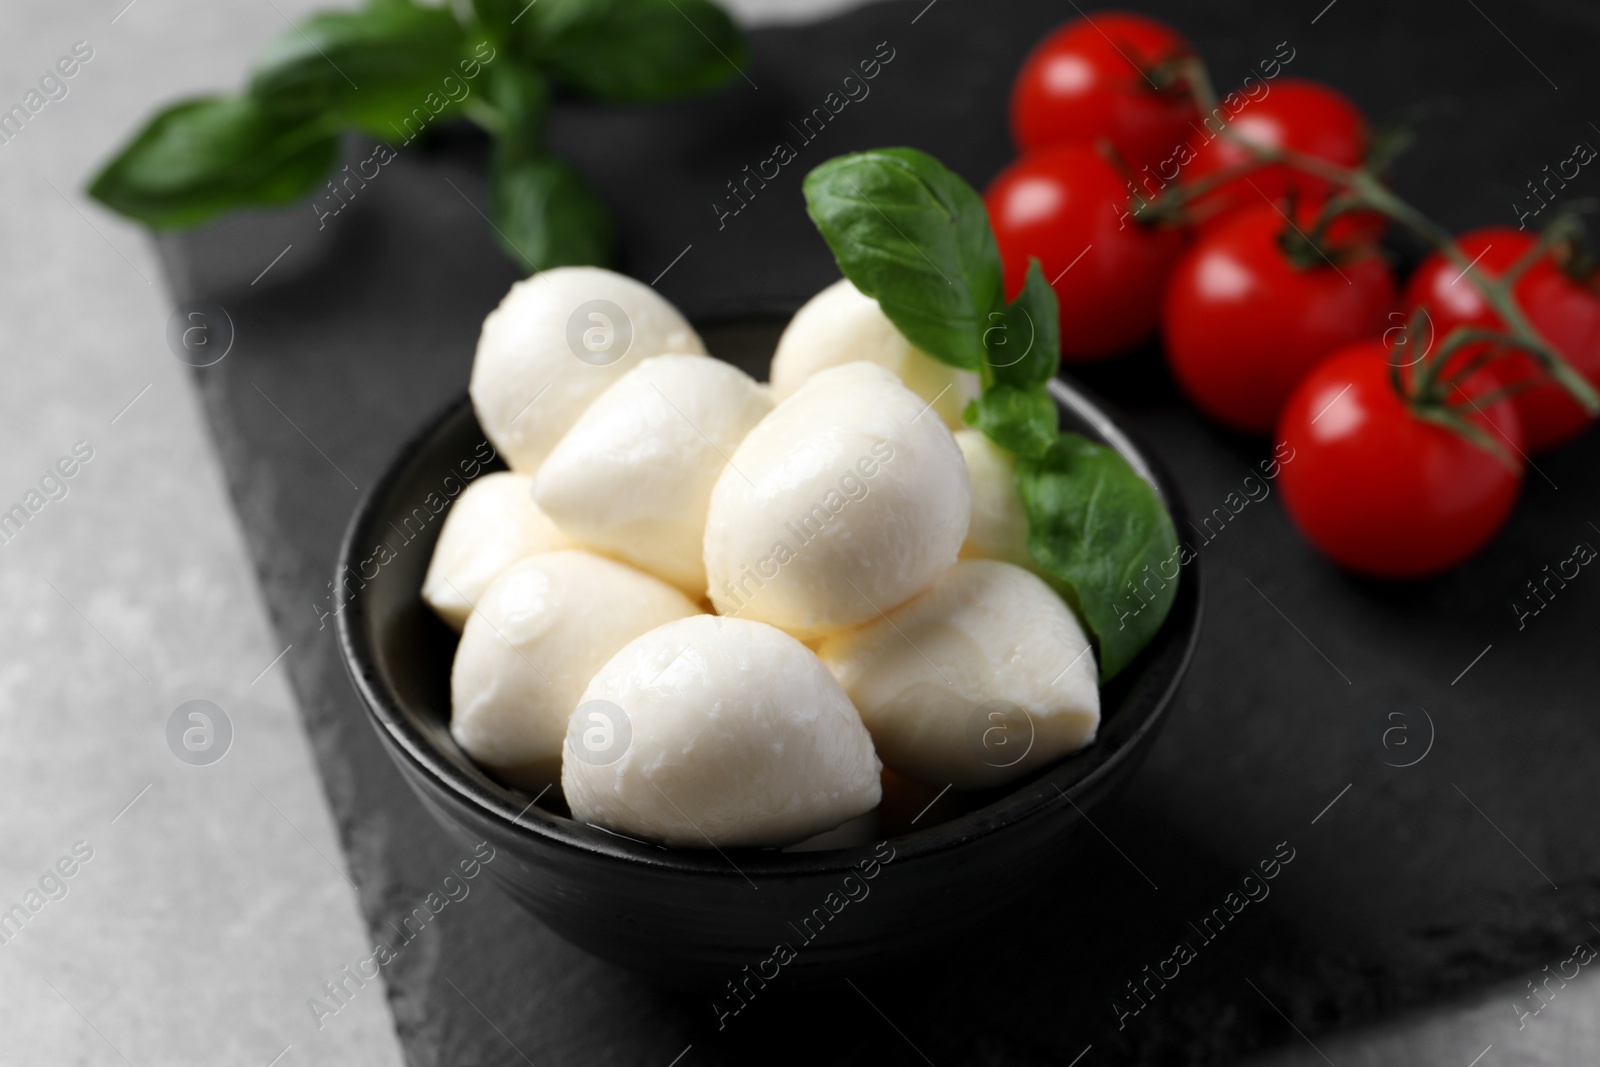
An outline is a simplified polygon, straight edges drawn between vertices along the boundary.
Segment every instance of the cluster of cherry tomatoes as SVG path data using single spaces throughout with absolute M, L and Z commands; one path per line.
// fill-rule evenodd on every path
M 1600 387 L 1600 294 L 1592 265 L 1573 240 L 1539 244 L 1538 234 L 1500 226 L 1458 238 L 1455 255 L 1432 253 L 1402 288 L 1379 244 L 1390 218 L 1345 175 L 1372 174 L 1374 138 L 1360 110 L 1326 85 L 1280 75 L 1286 59 L 1281 51 L 1240 89 L 1202 111 L 1193 48 L 1169 26 L 1138 15 L 1105 11 L 1070 22 L 1039 43 L 1018 72 L 1011 104 L 1012 132 L 1020 154 L 984 194 L 1012 292 L 1020 288 L 1030 259 L 1037 258 L 1060 300 L 1062 357 L 1067 363 L 1112 359 L 1160 335 L 1171 371 L 1184 392 L 1206 416 L 1238 432 L 1275 436 L 1281 452 L 1295 457 L 1280 474 L 1286 508 L 1307 539 L 1337 563 L 1359 573 L 1394 578 L 1423 576 L 1455 566 L 1485 544 L 1506 520 L 1518 494 L 1527 456 L 1566 443 L 1593 421 L 1574 394 L 1502 335 L 1531 328 L 1582 378 Z M 1508 323 L 1481 285 L 1503 279 L 1519 323 Z

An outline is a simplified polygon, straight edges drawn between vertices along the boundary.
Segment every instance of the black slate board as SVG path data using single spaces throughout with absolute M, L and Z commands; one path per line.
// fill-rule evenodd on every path
M 1211 587 L 1207 627 L 1189 685 L 1153 755 L 1120 802 L 1075 842 L 1071 878 L 1041 890 L 1031 911 L 994 915 L 987 943 L 949 946 L 950 966 L 802 992 L 775 986 L 719 1032 L 707 1003 L 667 994 L 566 944 L 486 887 L 448 911 L 385 972 L 406 1053 L 413 1064 L 670 1064 L 770 1063 L 1067 1063 L 1092 1044 L 1085 1062 L 1223 1063 L 1250 1049 L 1320 1034 L 1559 961 L 1600 909 L 1600 839 L 1588 824 L 1600 801 L 1595 640 L 1600 578 L 1585 572 L 1520 631 L 1508 603 L 1582 539 L 1600 545 L 1600 434 L 1538 462 L 1512 525 L 1477 559 L 1441 580 L 1392 588 L 1342 577 L 1297 539 L 1274 498 L 1249 505 L 1202 549 Z M 177 297 L 222 301 L 238 329 L 232 354 L 196 377 L 297 691 L 374 939 L 421 902 L 464 850 L 435 827 L 394 773 L 365 722 L 319 615 L 340 533 L 358 497 L 408 434 L 464 387 L 479 323 L 515 277 L 479 218 L 484 144 L 466 133 L 413 144 L 319 233 L 311 210 L 237 221 L 162 243 Z M 709 100 L 647 111 L 559 105 L 551 135 L 619 210 L 627 268 L 695 315 L 791 309 L 835 275 L 797 196 L 803 170 L 840 151 L 900 142 L 928 149 L 981 185 L 1010 157 L 1002 116 L 1011 73 L 1032 40 L 1075 9 L 1046 1 L 896 0 L 814 26 L 756 31 L 752 78 Z M 1374 0 L 1181 5 L 1171 0 L 1146 7 L 1191 35 L 1226 86 L 1287 40 L 1297 53 L 1287 73 L 1331 80 L 1375 116 L 1423 99 L 1455 102 L 1398 171 L 1399 188 L 1451 227 L 1515 222 L 1514 197 L 1580 140 L 1600 141 L 1587 116 L 1600 11 L 1577 0 L 1397 7 Z M 1121 407 L 1179 477 L 1193 511 L 1207 513 L 1240 487 L 1266 449 L 1207 427 L 1181 405 L 1153 350 L 1084 377 Z M 712 202 L 883 41 L 895 52 L 865 100 L 851 105 L 738 215 L 720 221 Z M 1294 861 L 1212 943 L 1191 929 L 1283 841 Z M 1183 937 L 1199 954 L 1119 1028 L 1116 1006 Z M 1388 711 L 1406 712 L 1412 747 L 1383 746 Z M 293 247 L 253 286 L 248 280 L 288 244 Z M 1569 192 L 1600 191 L 1585 172 Z

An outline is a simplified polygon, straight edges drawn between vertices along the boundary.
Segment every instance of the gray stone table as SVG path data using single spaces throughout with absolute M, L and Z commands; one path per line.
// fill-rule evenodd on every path
M 1124 1062 L 1410 1064 L 1562 1063 L 1595 1058 L 1598 986 L 1585 976 L 1521 1027 L 1512 1006 L 1600 917 L 1600 846 L 1587 817 L 1600 801 L 1593 645 L 1600 586 L 1578 585 L 1522 633 L 1504 603 L 1597 516 L 1595 438 L 1540 462 L 1512 524 L 1485 554 L 1445 580 L 1395 590 L 1341 578 L 1293 536 L 1275 500 L 1250 508 L 1204 551 L 1212 592 L 1209 628 L 1186 695 L 1148 766 L 1099 826 L 1139 868 L 1094 837 L 1073 843 L 1077 876 L 997 924 L 1005 936 L 935 972 L 861 978 L 892 1026 L 848 990 L 784 991 L 721 1034 L 705 1004 L 668 995 L 563 943 L 486 886 L 452 909 L 386 973 L 398 1045 L 373 985 L 317 1030 L 304 1002 L 425 894 L 461 849 L 438 832 L 385 764 L 314 613 L 344 518 L 401 440 L 464 384 L 477 323 L 513 278 L 478 219 L 483 145 L 453 132 L 405 154 L 372 194 L 319 235 L 304 211 L 235 222 L 164 245 L 161 269 L 135 231 L 86 203 L 76 189 L 117 138 L 161 100 L 235 82 L 242 63 L 283 22 L 272 6 L 138 3 L 8 14 L 4 92 L 16 96 L 78 39 L 96 56 L 0 157 L 9 213 L 3 257 L 7 349 L 0 501 L 19 499 L 80 439 L 95 456 L 0 554 L 9 612 L 0 687 L 5 729 L 0 903 L 20 898 L 79 840 L 95 854 L 0 956 L 9 1063 L 329 1063 L 542 1064 L 809 1062 L 1066 1063 Z M 929 148 L 980 184 L 1005 162 L 1004 89 L 1025 46 L 1070 7 L 889 2 L 823 24 L 758 31 L 754 88 L 652 113 L 559 107 L 553 136 L 621 210 L 627 270 L 660 286 L 695 315 L 791 308 L 830 277 L 829 261 L 798 208 L 798 173 L 834 153 L 891 141 Z M 1521 186 L 1586 136 L 1599 13 L 1580 3 L 1406 7 L 1342 0 L 1335 4 L 1151 5 L 1193 37 L 1225 84 L 1287 39 L 1297 50 L 1291 73 L 1330 79 L 1375 115 L 1430 97 L 1457 101 L 1398 172 L 1399 187 L 1453 227 L 1505 221 Z M 1220 501 L 1258 458 L 1259 446 L 1212 431 L 1186 412 L 1150 351 L 1091 376 L 1175 468 L 1195 508 Z M 1110 1008 L 1130 979 L 1281 839 L 1298 850 L 1272 897 L 1122 1031 Z M 881 40 L 897 51 L 871 99 L 843 114 L 798 166 L 721 231 L 709 206 L 725 182 Z M 169 311 L 173 299 L 219 298 L 237 318 L 238 348 L 195 377 L 211 441 L 161 337 Z M 165 726 L 178 703 L 200 697 L 225 707 L 238 733 L 224 761 L 187 767 L 169 752 Z M 1428 759 L 1405 771 L 1384 766 L 1378 716 L 1398 704 L 1428 707 L 1438 732 Z M 293 709 L 309 726 L 320 790 Z
M 283 665 L 294 657 L 271 633 L 216 453 L 185 372 L 163 340 L 171 303 L 154 251 L 138 230 L 92 206 L 80 192 L 87 176 L 155 101 L 233 82 L 260 41 L 283 26 L 272 4 L 106 3 L 10 4 L 0 19 L 0 101 L 20 101 L 63 56 L 87 57 L 54 98 L 0 149 L 0 498 L 6 511 L 35 491 L 45 503 L 0 549 L 0 905 L 45 903 L 0 946 L 0 1063 L 22 1065 L 190 1065 L 399 1064 L 401 1056 L 381 990 L 371 990 L 319 1034 L 304 1003 L 367 939 Z M 224 758 L 206 767 L 181 763 L 168 747 L 167 720 L 182 702 L 214 701 L 230 719 L 234 737 Z M 40 483 L 64 456 L 73 476 Z M 275 0 L 288 16 L 311 6 L 303 0 Z

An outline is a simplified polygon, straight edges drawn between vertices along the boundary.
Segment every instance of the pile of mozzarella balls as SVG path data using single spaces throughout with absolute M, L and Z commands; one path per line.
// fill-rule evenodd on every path
M 481 428 L 511 469 L 478 477 L 452 505 L 422 588 L 425 601 L 461 635 L 451 676 L 451 732 L 464 751 L 498 780 L 538 796 L 558 785 L 574 818 L 619 834 L 673 846 L 790 846 L 871 815 L 882 799 L 883 768 L 934 788 L 989 789 L 1092 742 L 1100 719 L 1096 667 L 1083 630 L 1058 595 L 1028 567 L 1027 527 L 1008 454 L 959 421 L 978 381 L 917 351 L 872 301 L 844 279 L 807 302 L 783 332 L 765 385 L 709 354 L 690 323 L 648 286 L 600 268 L 556 268 L 517 283 L 483 325 L 469 391 Z

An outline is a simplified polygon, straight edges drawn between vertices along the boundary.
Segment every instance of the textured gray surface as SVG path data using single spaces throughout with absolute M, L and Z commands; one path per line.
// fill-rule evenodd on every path
M 161 335 L 168 309 L 154 262 L 135 230 L 85 204 L 74 190 L 110 145 L 161 100 L 234 82 L 244 59 L 283 24 L 271 5 L 140 0 L 117 20 L 119 0 L 88 11 L 40 6 L 6 11 L 0 99 L 14 99 L 75 40 L 90 39 L 97 57 L 0 158 L 7 221 L 0 256 L 7 344 L 0 412 L 0 500 L 10 505 L 77 439 L 93 443 L 97 456 L 0 556 L 5 658 L 0 667 L 0 902 L 17 900 L 75 840 L 91 842 L 96 856 L 0 955 L 6 1063 L 264 1063 L 293 1041 L 284 1063 L 394 1063 L 398 1054 L 374 986 L 315 1035 L 304 1002 L 326 977 L 371 950 L 357 919 L 283 678 L 297 679 L 371 931 L 415 905 L 462 846 L 443 840 L 381 762 L 309 609 L 353 491 L 261 397 L 207 395 L 252 556 L 247 563 L 204 433 Z M 1219 1061 L 1241 1046 L 1287 1043 L 1268 1063 L 1469 1064 L 1557 1064 L 1593 1061 L 1600 994 L 1586 978 L 1519 1030 L 1513 1000 L 1567 954 L 1596 908 L 1592 622 L 1600 590 L 1583 586 L 1518 635 L 1502 602 L 1593 519 L 1594 440 L 1540 465 L 1560 492 L 1534 477 L 1509 532 L 1457 578 L 1394 595 L 1336 578 L 1291 537 L 1273 503 L 1241 515 L 1238 541 L 1218 539 L 1213 624 L 1189 704 L 1123 809 L 1101 824 L 1163 887 L 1151 892 L 1110 849 L 1082 856 L 1082 878 L 1125 900 L 1093 911 L 1100 935 L 1053 908 L 1038 930 L 1001 916 L 1014 948 L 964 974 L 908 976 L 862 986 L 935 1063 L 1068 1061 L 1089 1041 L 1121 983 L 1280 832 L 1310 846 L 1262 912 L 1186 981 L 1130 1041 L 1150 1062 Z M 475 216 L 439 176 L 478 196 L 471 159 L 444 154 L 389 203 L 339 221 L 346 250 L 301 246 L 268 276 L 280 289 L 242 329 L 238 366 L 292 383 L 338 361 L 321 394 L 270 393 L 362 485 L 402 435 L 463 381 L 476 321 L 510 279 Z M 1297 73 L 1330 78 L 1376 112 L 1429 95 L 1458 94 L 1470 110 L 1431 132 L 1401 180 L 1452 225 L 1509 220 L 1514 194 L 1584 131 L 1597 17 L 1591 4 L 1484 5 L 1515 46 L 1466 5 L 1395 18 L 1375 3 L 1345 0 L 1309 28 L 1322 5 L 1166 12 L 1203 45 L 1222 78 L 1283 38 L 1304 45 Z M 731 1036 L 707 1028 L 704 1004 L 675 1001 L 571 949 L 485 888 L 449 911 L 394 967 L 395 1012 L 414 1063 L 522 1063 L 499 1028 L 538 1064 L 666 1062 L 692 1042 L 689 1063 L 788 1059 L 923 1062 L 854 994 L 780 995 Z M 706 207 L 735 151 L 698 158 L 695 142 L 649 159 L 678 173 L 677 200 L 656 192 L 628 204 L 631 267 L 647 280 L 692 241 L 666 285 L 685 302 L 798 300 L 826 274 L 789 193 L 776 192 L 717 235 Z M 879 86 L 907 115 L 896 129 L 985 178 L 1003 146 L 994 102 L 1017 54 L 987 8 L 944 0 L 910 31 L 919 2 L 894 15 L 893 38 L 930 88 Z M 1254 456 L 1125 381 L 1106 380 L 1183 475 L 1196 505 L 1224 495 Z M 173 706 L 199 696 L 233 712 L 237 747 L 215 768 L 185 768 L 167 752 L 161 729 Z M 628 193 L 636 121 L 568 111 L 560 130 L 614 198 Z M 1404 697 L 1434 712 L 1441 738 L 1426 763 L 1405 772 L 1382 767 L 1373 709 Z M 693 118 L 706 140 L 757 144 L 831 79 L 820 63 L 813 82 L 758 109 L 713 103 Z M 251 685 L 282 647 L 263 627 L 250 566 L 264 579 L 278 629 L 311 638 Z M 1353 681 L 1354 692 L 1241 581 L 1250 575 Z M 1451 1005 L 1353 1035 L 1331 1031 L 1443 995 Z M 370 323 L 398 318 L 403 361 L 350 321 L 355 304 Z M 882 139 L 881 129 L 844 122 L 820 154 Z M 1250 978 L 1317 1043 L 1311 1049 L 1241 979 Z M 841 1053 L 829 1019 L 877 1035 Z M 1081 1062 L 1123 1062 L 1114 1033 Z M 1495 646 L 1456 687 L 1448 680 L 1489 642 Z M 281 222 L 255 228 L 270 262 Z M 1513 846 L 1462 800 L 1453 782 L 1485 809 Z M 1306 824 L 1348 781 L 1353 787 L 1313 828 Z M 1019 18 L 1038 27 L 1057 16 L 1027 4 Z M 1554 891 L 1516 852 L 1522 850 L 1562 887 Z M 1516 49 L 1562 86 L 1552 91 Z M 311 5 L 274 0 L 290 16 Z
M 1066 1063 L 1092 1043 L 1098 1062 L 1217 1063 L 1306 1034 L 1318 1042 L 1406 1010 L 1465 1000 L 1560 959 L 1600 903 L 1600 841 L 1571 815 L 1600 805 L 1592 695 L 1600 667 L 1587 652 L 1600 586 L 1578 585 L 1520 635 L 1504 601 L 1582 533 L 1595 497 L 1597 439 L 1541 461 L 1513 523 L 1486 553 L 1447 579 L 1396 589 L 1345 579 L 1295 538 L 1275 500 L 1248 509 L 1204 550 L 1211 577 L 1210 623 L 1183 703 L 1142 774 L 1098 824 L 1152 881 L 1092 837 L 1074 851 L 1077 876 L 1042 890 L 1031 911 L 994 917 L 997 942 L 929 972 L 860 977 L 860 989 L 780 990 L 721 1032 L 704 1003 L 654 993 L 630 975 L 590 960 L 489 893 L 440 920 L 443 937 L 392 974 L 402 1041 L 418 1064 L 499 1063 L 512 1043 L 536 1063 L 666 1062 L 692 1043 L 689 1062 L 922 1062 L 911 1041 L 935 1062 Z M 478 321 L 511 280 L 468 200 L 482 196 L 477 142 L 458 138 L 406 155 L 326 242 L 263 291 L 216 291 L 242 323 L 240 357 L 199 376 L 277 625 L 308 654 L 287 665 L 301 694 L 374 930 L 381 930 L 461 848 L 431 826 L 378 753 L 312 611 L 351 502 L 413 428 L 464 384 Z M 649 281 L 681 255 L 659 287 L 691 311 L 794 305 L 830 278 L 831 265 L 800 211 L 795 187 L 804 167 L 840 151 L 890 141 L 918 143 L 982 183 L 1008 155 L 999 115 L 1011 69 L 1028 42 L 1061 14 L 1045 2 L 1011 5 L 1001 20 L 979 4 L 887 4 L 821 27 L 760 34 L 754 88 L 656 112 L 562 107 L 553 135 L 620 209 L 628 270 Z M 1581 126 L 1587 14 L 1553 5 L 1529 7 L 1526 41 L 1575 93 L 1558 97 L 1485 22 L 1345 0 L 1309 30 L 1310 14 L 1263 3 L 1205 19 L 1168 5 L 1227 80 L 1288 37 L 1296 42 L 1295 74 L 1332 79 L 1374 113 L 1448 93 L 1465 104 L 1400 171 L 1401 186 L 1453 226 L 1503 219 L 1510 193 Z M 1195 508 L 1210 511 L 1256 463 L 1260 448 L 1209 429 L 1177 402 L 1150 352 L 1089 378 L 1118 401 L 1178 474 Z M 898 52 L 868 101 L 844 114 L 798 165 L 720 231 L 709 202 L 790 118 L 824 96 L 836 72 L 887 38 Z M 1281 840 L 1298 851 L 1266 903 L 1249 911 L 1138 1016 L 1116 1026 L 1125 989 Z M 1482 1002 L 1396 1031 L 1338 1039 L 1369 1062 L 1469 1062 L 1455 1041 L 1505 1007 L 1497 990 Z M 1408 769 L 1384 766 L 1383 712 L 1427 707 L 1438 732 L 1428 758 Z M 1552 1058 L 1587 1042 L 1585 999 L 1574 989 L 1571 1029 L 1554 1006 L 1535 1025 L 1561 1026 L 1561 1040 L 1520 1037 L 1523 1052 Z M 218 261 L 243 231 L 241 227 L 172 245 L 174 264 Z M 295 417 L 314 449 L 261 400 L 263 390 Z M 849 1041 L 817 1020 L 849 1022 Z M 222 272 L 189 271 L 203 285 Z
M 135 228 L 106 215 L 78 193 L 86 176 L 155 100 L 234 80 L 243 58 L 282 23 L 270 5 L 141 2 L 112 23 L 122 3 L 8 5 L 0 38 L 0 98 L 10 104 L 77 41 L 88 41 L 94 56 L 0 153 L 0 301 L 5 329 L 0 392 L 0 498 L 9 509 L 75 441 L 87 441 L 94 455 L 0 552 L 0 849 L 0 908 L 19 901 L 77 841 L 94 855 L 0 952 L 1 1062 L 8 1064 L 264 1065 L 292 1045 L 279 1064 L 391 1065 L 401 1061 L 382 991 L 369 991 L 318 1034 L 304 1002 L 367 941 L 282 665 L 262 673 L 278 652 L 185 368 L 167 351 L 163 333 L 170 306 L 153 250 Z M 231 752 L 212 767 L 185 766 L 167 749 L 165 723 L 177 704 L 199 697 L 223 706 L 236 728 Z M 278 0 L 287 14 L 310 6 L 301 0 Z
M 1570 945 L 1517 979 L 1479 994 L 1469 1002 L 1453 1004 L 1353 1034 L 1320 1036 L 1315 1040 L 1292 1035 L 1290 1045 L 1272 1055 L 1250 1061 L 1250 1067 L 1317 1067 L 1330 1062 L 1340 1067 L 1407 1067 L 1436 1064 L 1451 1067 L 1561 1067 L 1595 1063 L 1600 1049 L 1600 980 L 1591 974 L 1592 964 L 1582 967 L 1581 977 L 1567 984 L 1559 980 L 1560 964 L 1572 956 Z M 1544 987 L 1546 962 L 1558 976 Z M 1529 992 L 1528 981 L 1540 985 L 1540 994 Z M 1540 1010 L 1538 997 L 1548 998 L 1548 1004 Z M 1591 929 L 1589 942 L 1600 945 Z M 1575 964 L 1564 969 L 1572 975 Z

